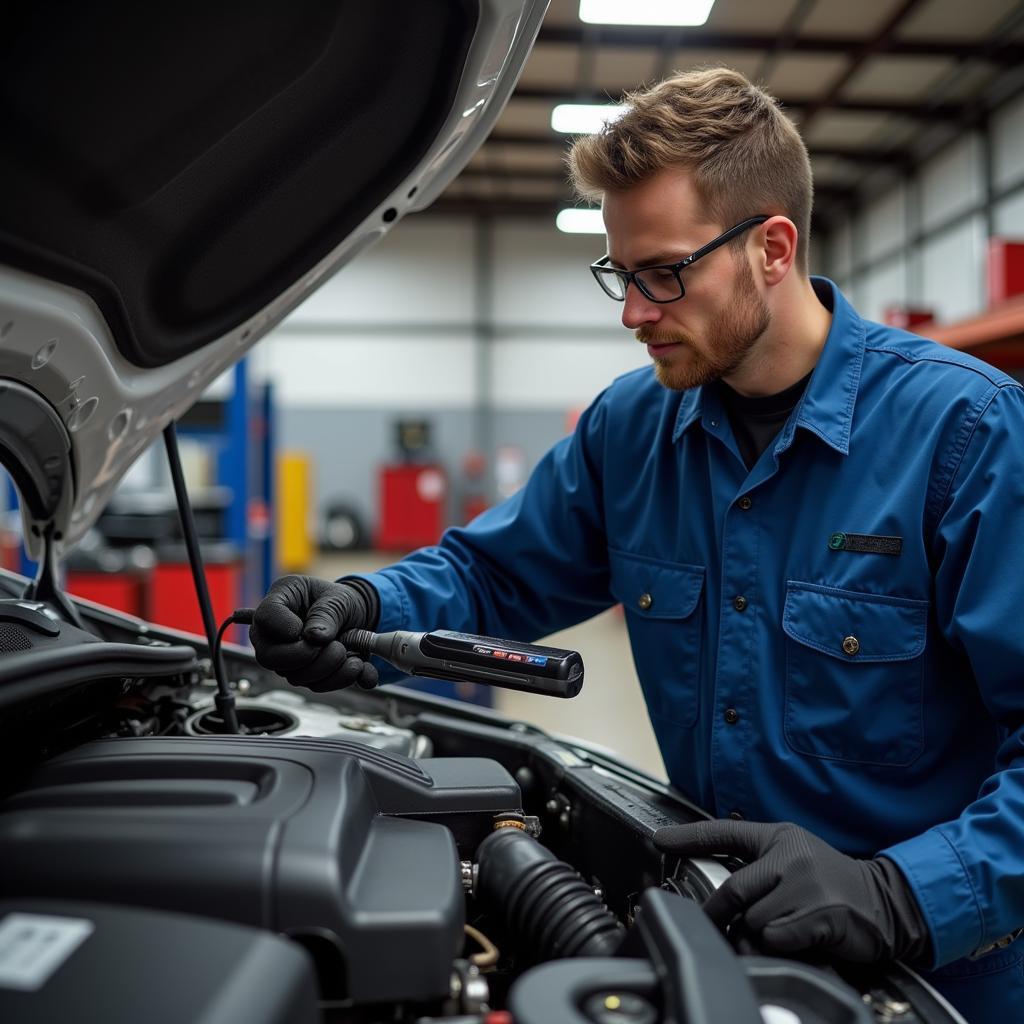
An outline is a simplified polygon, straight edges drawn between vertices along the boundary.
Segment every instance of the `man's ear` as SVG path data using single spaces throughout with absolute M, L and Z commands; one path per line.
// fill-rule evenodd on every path
M 755 237 L 760 243 L 757 254 L 759 266 L 765 284 L 771 286 L 779 284 L 788 274 L 796 261 L 799 233 L 794 223 L 788 217 L 778 215 L 770 217 L 755 233 Z

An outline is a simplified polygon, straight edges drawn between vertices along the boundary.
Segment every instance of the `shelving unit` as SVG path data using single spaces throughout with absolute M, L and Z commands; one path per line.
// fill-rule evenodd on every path
M 247 361 L 243 359 L 233 368 L 232 393 L 224 399 L 222 413 L 216 425 L 179 424 L 178 434 L 208 446 L 214 454 L 215 478 L 209 491 L 224 493 L 223 534 L 216 539 L 237 552 L 237 583 L 221 588 L 224 603 L 230 603 L 224 614 L 239 606 L 252 606 L 262 597 L 276 573 L 270 511 L 274 506 L 274 445 L 275 441 L 272 384 L 255 385 L 250 379 Z M 159 620 L 156 608 L 174 606 L 166 594 L 158 594 L 178 566 L 160 564 L 151 572 L 151 593 L 141 608 L 128 609 Z M 17 510 L 20 501 L 12 480 L 4 474 L 0 484 L 4 510 Z M 21 544 L 9 567 L 32 578 L 37 568 Z M 190 595 L 183 600 L 191 601 L 191 581 L 186 572 L 174 590 Z M 105 594 L 115 593 L 107 586 L 84 595 L 103 602 Z M 168 492 L 167 509 L 173 509 L 173 496 Z M 196 494 L 201 504 L 204 495 Z

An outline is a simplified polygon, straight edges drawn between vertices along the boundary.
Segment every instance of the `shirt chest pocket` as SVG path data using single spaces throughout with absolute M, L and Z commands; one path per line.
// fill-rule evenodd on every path
M 624 608 L 635 666 L 651 714 L 686 727 L 692 727 L 698 715 L 701 642 L 703 623 L 702 598 L 705 570 L 702 566 L 664 562 L 612 550 L 610 557 L 612 593 Z
M 859 593 L 788 580 L 783 619 L 786 643 L 785 735 L 790 746 L 797 752 L 819 757 L 890 766 L 907 766 L 923 751 L 923 675 L 928 609 L 928 601 Z

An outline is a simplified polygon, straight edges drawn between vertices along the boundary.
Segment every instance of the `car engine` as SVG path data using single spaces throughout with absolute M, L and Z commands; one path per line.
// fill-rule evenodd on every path
M 472 1024 L 746 1024 L 923 1024 L 958 1019 L 916 975 L 900 966 L 853 973 L 735 950 L 708 922 L 698 904 L 737 866 L 726 859 L 666 863 L 649 841 L 657 827 L 703 816 L 682 795 L 601 753 L 485 711 L 396 687 L 321 695 L 285 689 L 240 648 L 229 648 L 226 660 L 245 735 L 220 735 L 207 651 L 194 640 L 91 607 L 87 633 L 65 623 L 55 637 L 22 623 L 23 642 L 0 655 L 0 920 L 57 930 L 41 939 L 60 946 L 77 928 L 91 935 L 51 982 L 33 991 L 0 987 L 0 1020 L 60 1020 L 86 992 L 96 1020 L 328 1021 Z

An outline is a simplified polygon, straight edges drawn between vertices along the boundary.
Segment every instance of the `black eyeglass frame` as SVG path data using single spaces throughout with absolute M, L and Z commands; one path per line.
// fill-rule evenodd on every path
M 685 287 L 680 274 L 682 270 L 691 266 L 697 261 L 749 229 L 770 219 L 770 215 L 758 215 L 740 222 L 688 256 L 674 264 L 661 264 L 642 267 L 630 271 L 609 266 L 610 258 L 607 254 L 590 265 L 590 269 L 603 292 L 615 301 L 624 302 L 630 282 L 634 284 L 646 298 L 655 303 L 664 304 L 677 301 L 685 296 Z M 668 270 L 672 272 L 679 288 L 679 295 L 669 299 L 657 299 L 635 275 L 652 270 Z M 618 277 L 623 283 L 622 296 L 614 295 L 601 279 L 611 275 Z

